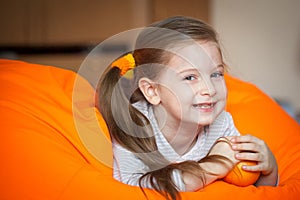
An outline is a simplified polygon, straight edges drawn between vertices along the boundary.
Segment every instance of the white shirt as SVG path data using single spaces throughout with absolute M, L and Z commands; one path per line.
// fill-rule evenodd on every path
M 196 142 L 192 148 L 187 152 L 183 155 L 179 155 L 172 147 L 168 142 L 160 130 L 154 115 L 152 106 L 145 102 L 138 102 L 133 105 L 148 118 L 153 129 L 158 149 L 161 154 L 168 160 L 173 163 L 176 163 L 188 160 L 198 161 L 205 157 L 217 139 L 223 136 L 236 136 L 240 134 L 234 125 L 232 117 L 228 112 L 224 111 L 219 115 L 206 131 L 201 133 L 198 137 Z M 115 142 L 113 142 L 114 166 L 114 178 L 122 182 L 130 185 L 139 186 L 139 178 L 144 174 L 150 170 L 138 157 L 136 157 L 133 153 L 121 146 Z M 173 180 L 177 187 L 179 191 L 185 191 L 185 186 L 181 177 L 181 174 L 179 170 L 175 170 L 173 173 Z M 142 184 L 143 187 L 151 188 L 151 184 L 144 182 Z

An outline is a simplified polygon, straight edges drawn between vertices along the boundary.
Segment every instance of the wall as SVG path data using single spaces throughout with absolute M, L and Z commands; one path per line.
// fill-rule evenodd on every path
M 114 0 L 73 0 L 71 4 L 69 0 L 1 0 L 0 5 L 0 57 L 23 60 L 30 62 L 57 66 L 70 69 L 77 71 L 90 49 L 110 37 L 121 32 L 131 29 L 145 26 L 154 21 L 160 20 L 168 16 L 177 15 L 187 15 L 199 18 L 207 22 L 208 18 L 208 12 L 209 0 Z M 113 48 L 117 50 L 118 46 Z
M 87 2 L 83 0 L 73 0 L 71 6 L 67 0 L 47 0 L 43 1 L 35 0 L 2 0 L 0 4 L 0 23 L 2 28 L 0 32 L 0 43 L 6 45 L 42 45 L 81 44 L 98 42 L 112 35 L 125 30 L 146 25 L 154 21 L 173 15 L 188 15 L 210 22 L 218 31 L 225 49 L 226 60 L 232 70 L 232 73 L 243 79 L 254 83 L 271 96 L 285 100 L 300 112 L 300 94 L 299 90 L 300 82 L 300 14 L 298 10 L 300 6 L 300 0 L 196 0 L 189 0 L 185 1 L 179 0 L 95 0 Z M 63 54 L 23 54 L 17 57 L 26 61 L 59 66 L 76 70 L 85 58 L 86 54 Z M 13 57 L 15 55 L 7 55 Z
M 222 1 L 218 0 L 212 0 L 211 3 L 210 19 L 212 24 L 218 31 L 225 50 L 225 55 L 233 74 L 243 79 L 255 84 L 271 96 L 280 99 L 284 100 L 291 104 L 293 109 L 300 111 L 300 19 L 300 0 L 253 0 L 249 1 L 231 0 Z

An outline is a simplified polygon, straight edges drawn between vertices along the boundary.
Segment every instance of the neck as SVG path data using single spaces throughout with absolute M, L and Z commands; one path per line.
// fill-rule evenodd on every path
M 203 129 L 203 127 L 197 124 L 185 123 L 181 121 L 178 119 L 172 119 L 168 116 L 166 112 L 158 107 L 154 107 L 154 114 L 155 114 L 158 125 L 162 133 L 167 140 L 173 148 L 179 155 L 183 155 L 191 149 L 195 143 L 199 135 Z

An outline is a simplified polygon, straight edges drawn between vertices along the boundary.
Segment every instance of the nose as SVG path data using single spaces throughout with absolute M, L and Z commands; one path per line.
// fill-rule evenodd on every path
M 214 85 L 211 81 L 210 79 L 202 79 L 200 82 L 199 91 L 201 95 L 206 96 L 206 95 L 209 96 L 214 96 L 216 94 L 216 90 Z

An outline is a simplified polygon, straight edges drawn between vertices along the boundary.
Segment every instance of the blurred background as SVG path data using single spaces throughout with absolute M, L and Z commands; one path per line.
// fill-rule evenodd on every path
M 282 105 L 285 110 L 298 121 L 300 117 L 300 14 L 300 0 L 0 0 L 0 58 L 15 59 L 36 63 L 61 67 L 77 71 L 90 50 L 102 41 L 114 35 L 126 30 L 145 26 L 151 23 L 173 15 L 184 15 L 198 18 L 211 24 L 218 32 L 226 61 L 232 74 L 246 81 L 253 83 Z M 105 49 L 107 55 L 116 53 L 121 49 L 126 49 L 126 41 L 125 43 L 115 44 Z

